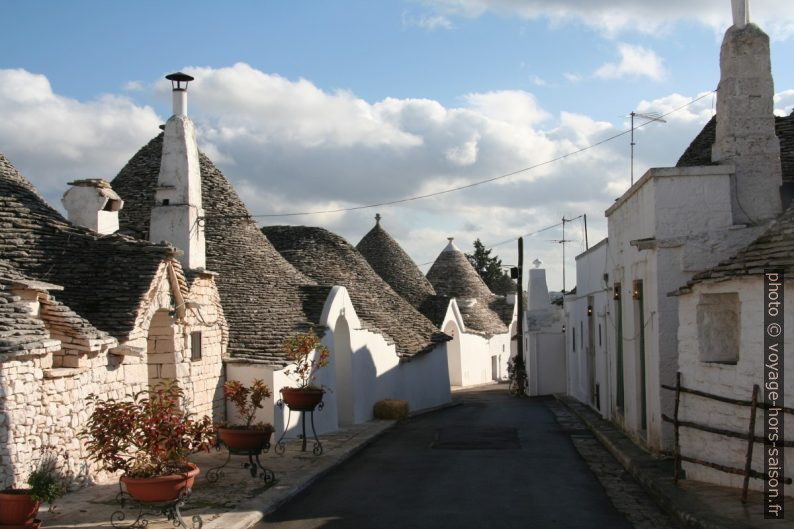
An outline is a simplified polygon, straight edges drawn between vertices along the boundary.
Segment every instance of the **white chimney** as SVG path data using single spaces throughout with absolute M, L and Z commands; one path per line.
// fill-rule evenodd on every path
M 721 77 L 717 97 L 716 137 L 712 150 L 712 161 L 722 164 L 734 164 L 736 172 L 732 193 L 733 220 L 735 224 L 760 223 L 776 217 L 782 212 L 780 192 L 782 177 L 779 140 L 776 135 L 773 108 L 774 89 L 771 68 L 769 38 L 758 26 L 749 21 L 749 0 L 732 0 L 734 23 L 725 33 L 720 54 Z
M 69 182 L 72 187 L 65 192 L 61 200 L 67 212 L 69 221 L 77 225 L 82 226 L 102 234 L 110 234 L 116 232 L 119 228 L 118 212 L 123 206 L 123 201 L 112 189 L 107 181 L 100 179 L 86 179 Z
M 204 213 L 201 200 L 201 180 L 198 151 L 193 123 L 187 115 L 187 84 L 194 78 L 178 71 L 165 77 L 172 82 L 173 96 L 173 114 L 165 125 L 160 169 L 150 224 L 150 241 L 155 242 L 167 241 L 183 252 L 179 259 L 185 269 L 205 268 Z
M 549 308 L 550 304 L 550 300 L 546 277 L 545 269 L 539 267 L 543 264 L 538 258 L 533 261 L 534 268 L 529 270 L 528 297 L 528 310 L 545 309 Z

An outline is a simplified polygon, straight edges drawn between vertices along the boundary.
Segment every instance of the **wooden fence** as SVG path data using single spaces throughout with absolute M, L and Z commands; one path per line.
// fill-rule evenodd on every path
M 759 385 L 753 385 L 752 397 L 750 401 L 716 395 L 681 386 L 681 373 L 677 372 L 675 386 L 661 385 L 665 389 L 675 391 L 675 398 L 674 417 L 671 418 L 663 414 L 661 419 L 674 424 L 674 480 L 677 484 L 679 477 L 681 461 L 702 465 L 727 473 L 743 476 L 742 501 L 746 503 L 750 478 L 769 480 L 769 475 L 752 469 L 751 465 L 754 446 L 756 442 L 764 444 L 764 438 L 755 434 L 756 412 L 759 408 L 764 409 L 770 408 L 763 402 L 759 402 Z M 679 431 L 681 427 L 689 428 L 717 435 L 747 440 L 747 447 L 745 464 L 743 469 L 728 466 L 680 454 Z M 679 406 L 682 392 L 713 400 L 738 406 L 751 408 L 748 427 L 746 432 L 738 432 L 689 421 L 679 420 Z M 794 440 L 788 440 L 777 443 L 782 447 L 794 447 Z M 794 414 L 794 409 L 787 407 L 780 408 L 783 413 Z M 780 480 L 787 485 L 792 483 L 792 477 L 784 477 Z

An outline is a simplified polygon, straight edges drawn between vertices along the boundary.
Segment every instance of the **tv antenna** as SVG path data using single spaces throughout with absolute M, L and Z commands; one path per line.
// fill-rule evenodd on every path
M 642 124 L 644 125 L 653 121 L 664 123 L 666 123 L 666 120 L 662 119 L 661 114 L 655 112 L 647 113 L 638 113 L 633 111 L 630 113 L 631 121 L 631 143 L 630 141 L 631 149 L 631 186 L 634 182 L 634 149 L 635 145 L 634 136 L 635 124 L 634 126 L 635 117 L 649 120 Z

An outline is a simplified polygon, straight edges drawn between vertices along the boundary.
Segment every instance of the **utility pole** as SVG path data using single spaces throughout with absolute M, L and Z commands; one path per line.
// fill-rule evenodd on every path
M 587 227 L 587 219 L 586 214 L 583 214 L 584 224 L 584 230 L 585 242 L 586 250 L 589 250 L 588 234 Z
M 513 365 L 513 373 L 514 381 L 517 386 L 519 396 L 524 396 L 527 388 L 528 375 L 524 355 L 524 314 L 523 291 L 523 237 L 518 237 L 518 249 L 517 294 L 518 314 L 516 338 L 517 342 L 516 355 Z

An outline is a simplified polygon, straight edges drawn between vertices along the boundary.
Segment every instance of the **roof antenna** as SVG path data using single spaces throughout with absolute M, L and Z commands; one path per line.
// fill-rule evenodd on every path
M 666 123 L 666 120 L 662 119 L 660 114 L 655 112 L 649 113 L 637 113 L 632 111 L 630 114 L 631 120 L 631 143 L 630 141 L 631 149 L 631 185 L 634 185 L 634 146 L 635 148 L 634 133 L 635 127 L 634 123 L 635 117 L 646 119 L 649 121 L 639 126 L 643 126 L 648 123 L 655 121 Z

